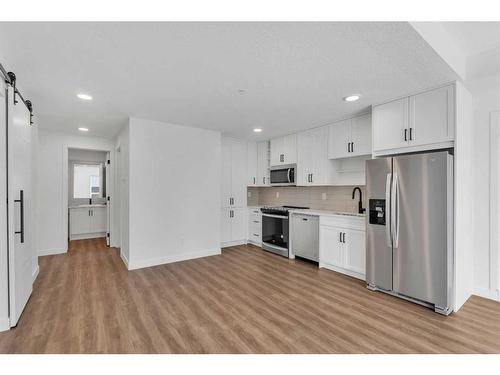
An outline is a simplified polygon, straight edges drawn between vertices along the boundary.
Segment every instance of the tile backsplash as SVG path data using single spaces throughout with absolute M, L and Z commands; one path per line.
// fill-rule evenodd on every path
M 359 197 L 357 192 L 355 199 L 352 199 L 352 193 L 354 186 L 327 186 L 323 187 L 260 187 L 248 187 L 248 206 L 266 205 L 275 206 L 287 205 L 308 207 L 312 209 L 320 209 L 347 212 L 357 212 Z M 366 208 L 366 191 L 365 186 L 359 186 L 363 194 L 363 207 Z

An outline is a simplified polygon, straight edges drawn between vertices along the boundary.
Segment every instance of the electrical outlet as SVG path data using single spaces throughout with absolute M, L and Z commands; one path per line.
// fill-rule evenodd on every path
M 280 194 L 279 192 L 276 192 L 276 198 L 279 198 Z
M 326 194 L 327 193 L 322 193 L 322 200 L 326 200 L 327 199 Z

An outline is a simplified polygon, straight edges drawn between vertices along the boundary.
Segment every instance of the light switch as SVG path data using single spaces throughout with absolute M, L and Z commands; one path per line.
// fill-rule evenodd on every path
M 326 200 L 326 193 L 322 193 L 322 200 Z

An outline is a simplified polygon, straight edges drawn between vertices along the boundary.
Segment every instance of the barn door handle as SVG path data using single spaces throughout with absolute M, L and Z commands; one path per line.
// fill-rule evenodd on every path
M 15 231 L 15 234 L 20 234 L 20 242 L 24 244 L 24 191 L 20 189 L 20 199 L 16 200 L 13 201 L 16 203 L 20 203 L 20 231 Z

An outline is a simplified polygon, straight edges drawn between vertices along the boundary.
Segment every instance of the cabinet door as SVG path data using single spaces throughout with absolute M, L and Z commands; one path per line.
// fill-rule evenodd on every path
M 327 226 L 320 226 L 320 263 L 325 263 L 336 266 L 343 267 L 343 244 L 340 240 L 340 234 L 342 230 L 338 228 Z
M 247 142 L 247 186 L 256 186 L 258 185 L 257 158 L 258 160 L 257 151 L 257 142 Z
M 221 211 L 221 242 L 227 242 L 231 241 L 231 209 L 229 208 L 223 208 Z
M 408 141 L 405 141 L 405 130 L 408 131 L 408 98 L 404 98 L 373 107 L 373 130 L 373 148 L 374 152 L 405 147 L 408 145 Z
M 298 186 L 306 186 L 311 184 L 310 178 L 313 171 L 313 157 L 312 153 L 314 152 L 313 142 L 314 142 L 313 136 L 313 132 L 309 131 L 298 133 L 297 144 L 297 161 L 296 178 L 296 182 Z
M 453 102 L 454 98 L 453 91 L 453 86 L 449 86 L 427 92 L 410 97 L 410 126 L 412 133 L 410 144 L 413 146 L 430 144 L 444 142 L 453 140 L 454 136 L 454 119 Z
M 257 161 L 257 167 L 258 171 L 257 172 L 258 186 L 267 186 L 270 184 L 269 175 L 269 141 L 264 141 L 257 144 L 257 152 L 258 156 Z
M 365 232 L 357 230 L 344 230 L 345 234 L 345 248 L 344 267 L 358 273 L 365 275 L 366 273 L 366 263 Z
M 241 208 L 232 208 L 233 213 L 233 217 L 231 219 L 231 240 L 236 241 L 247 240 L 247 234 L 248 222 L 247 215 L 248 209 L 245 207 Z
M 70 234 L 84 234 L 91 233 L 90 220 L 90 208 L 78 208 L 76 209 L 70 209 Z
M 107 230 L 107 212 L 106 207 L 98 207 L 96 208 L 92 208 L 91 211 L 90 224 L 90 228 L 92 233 L 97 233 L 106 232 Z
M 351 156 L 348 150 L 348 145 L 350 141 L 350 128 L 351 120 L 347 119 L 336 123 L 329 126 L 328 145 L 328 158 L 331 159 L 343 158 Z
M 293 164 L 297 163 L 297 134 L 290 134 L 292 135 L 285 136 L 284 139 L 284 151 L 283 164 Z
M 311 167 L 312 165 L 311 174 L 311 180 L 310 185 L 325 185 L 331 183 L 328 179 L 329 173 L 328 168 L 332 168 L 327 156 L 328 144 L 328 127 L 322 127 L 311 132 Z
M 350 156 L 357 156 L 371 154 L 372 152 L 372 127 L 371 114 L 367 114 L 362 116 L 356 117 L 351 120 L 351 134 L 350 138 L 352 145 Z
M 231 149 L 231 196 L 233 199 L 233 207 L 239 207 L 246 206 L 247 190 L 247 174 L 246 170 L 247 164 L 247 151 L 246 142 L 237 141 L 233 141 Z
M 221 203 L 222 207 L 230 207 L 231 187 L 232 183 L 231 176 L 231 140 L 226 138 L 222 138 L 222 143 L 221 158 L 222 156 L 221 165 L 221 180 Z
M 270 165 L 273 166 L 278 166 L 283 164 L 282 160 L 282 156 L 284 153 L 284 138 L 274 138 L 276 139 L 271 139 L 270 144 Z

